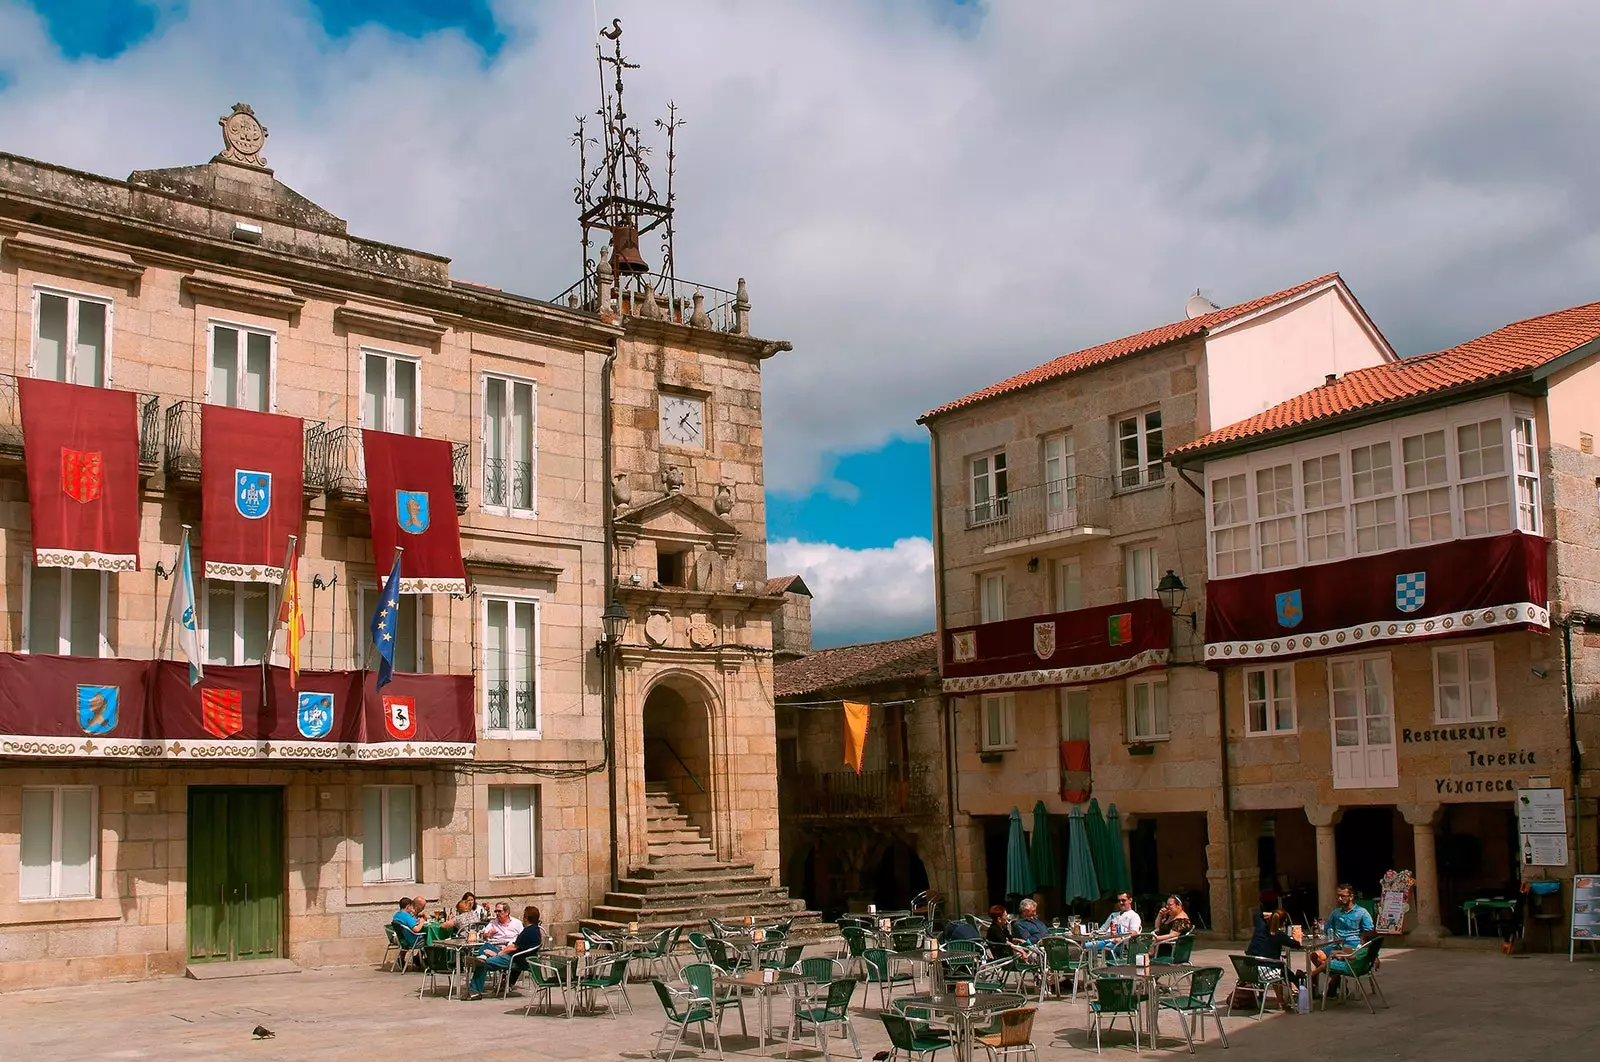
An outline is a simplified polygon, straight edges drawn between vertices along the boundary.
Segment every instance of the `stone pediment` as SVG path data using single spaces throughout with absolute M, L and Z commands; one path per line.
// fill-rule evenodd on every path
M 194 203 L 274 220 L 297 227 L 343 236 L 347 234 L 346 222 L 276 179 L 270 170 L 222 160 L 215 160 L 204 165 L 136 171 L 128 179 L 130 185 L 149 188 Z
M 720 553 L 731 554 L 740 533 L 734 525 L 680 492 L 671 492 L 634 507 L 619 510 L 614 517 L 615 538 L 619 546 L 630 546 L 642 538 L 710 546 Z

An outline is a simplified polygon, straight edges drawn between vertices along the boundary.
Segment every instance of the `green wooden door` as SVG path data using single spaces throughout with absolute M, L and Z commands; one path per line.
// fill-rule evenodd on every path
M 280 955 L 284 879 L 282 825 L 282 789 L 266 787 L 190 787 L 189 794 L 188 851 L 188 950 L 190 962 L 270 958 Z

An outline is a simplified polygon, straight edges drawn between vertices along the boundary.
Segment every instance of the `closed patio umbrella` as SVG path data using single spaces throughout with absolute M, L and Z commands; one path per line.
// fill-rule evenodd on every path
M 1087 836 L 1083 810 L 1075 805 L 1070 811 L 1064 889 L 1064 897 L 1069 903 L 1078 900 L 1093 901 L 1099 898 L 1100 889 Z
M 1035 889 L 1030 865 L 1028 846 L 1019 809 L 1014 806 L 1011 810 L 1007 844 L 1006 865 L 1006 892 L 1008 896 L 1030 896 Z
M 1091 798 L 1085 817 L 1085 829 L 1089 849 L 1093 859 L 1097 880 L 1103 891 L 1110 889 L 1114 870 L 1105 822 L 1097 799 Z
M 1057 878 L 1059 873 L 1049 816 L 1044 803 L 1040 799 L 1033 810 L 1033 827 L 1030 850 L 1032 875 L 1036 889 L 1042 890 L 1049 887 Z
M 1113 872 L 1113 880 L 1107 886 L 1114 891 L 1129 891 L 1131 887 L 1131 878 L 1122 841 L 1122 832 L 1119 812 L 1114 803 L 1108 806 L 1106 816 L 1106 830 L 1110 848 L 1110 861 Z

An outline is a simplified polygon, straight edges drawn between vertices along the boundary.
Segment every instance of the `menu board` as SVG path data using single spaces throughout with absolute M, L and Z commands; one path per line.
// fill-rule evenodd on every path
M 1566 793 L 1557 788 L 1519 789 L 1517 805 L 1520 833 L 1527 834 L 1566 833 Z
M 1579 943 L 1600 944 L 1600 875 L 1577 875 L 1573 881 L 1573 894 L 1569 951 L 1570 962 Z
M 1402 932 L 1406 913 L 1410 910 L 1409 897 L 1416 880 L 1409 870 L 1394 871 L 1390 870 L 1384 876 L 1380 883 L 1381 898 L 1379 903 L 1375 927 L 1377 932 L 1387 934 L 1398 934 Z

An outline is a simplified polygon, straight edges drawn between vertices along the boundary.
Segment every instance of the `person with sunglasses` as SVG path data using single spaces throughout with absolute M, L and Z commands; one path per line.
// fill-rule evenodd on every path
M 1097 950 L 1113 949 L 1129 938 L 1139 934 L 1142 929 L 1142 921 L 1138 913 L 1133 908 L 1133 902 L 1129 893 L 1120 891 L 1115 898 L 1113 911 L 1099 928 L 1101 933 L 1110 934 L 1110 938 L 1088 942 L 1085 947 Z

